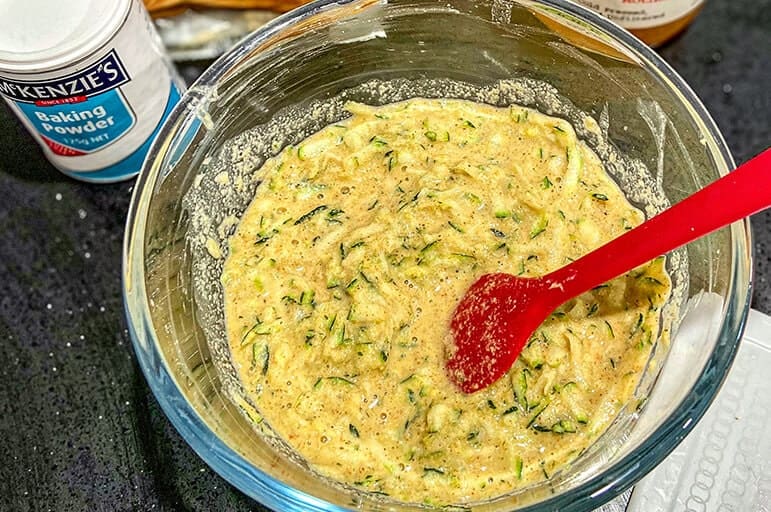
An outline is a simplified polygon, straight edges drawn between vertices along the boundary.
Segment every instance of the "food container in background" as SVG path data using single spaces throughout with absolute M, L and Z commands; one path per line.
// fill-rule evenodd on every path
M 51 163 L 68 176 L 89 182 L 114 182 L 134 176 L 140 171 L 146 154 L 162 123 L 179 99 L 185 87 L 166 57 L 162 44 L 140 0 L 69 0 L 65 2 L 52 2 L 45 0 L 0 0 L 0 94 L 38 142 Z
M 309 1 L 310 0 L 144 0 L 144 3 L 153 18 L 169 16 L 174 15 L 189 9 L 201 10 L 202 9 L 224 9 L 237 10 L 241 9 L 260 10 L 266 10 L 274 12 L 286 12 Z
M 245 36 L 279 15 L 305 3 L 310 0 L 144 0 L 144 4 L 153 19 L 168 54 L 175 62 L 205 60 L 213 59 L 223 54 Z
M 704 0 L 577 0 L 578 3 L 596 11 L 625 28 L 651 46 L 656 47 L 666 42 L 687 28 L 703 7 Z

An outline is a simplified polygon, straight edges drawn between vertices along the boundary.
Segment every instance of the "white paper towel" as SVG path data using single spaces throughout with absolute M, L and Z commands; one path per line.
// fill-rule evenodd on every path
M 771 317 L 752 310 L 734 363 L 721 390 L 703 418 L 683 442 L 653 471 L 634 488 L 626 512 L 771 512 Z

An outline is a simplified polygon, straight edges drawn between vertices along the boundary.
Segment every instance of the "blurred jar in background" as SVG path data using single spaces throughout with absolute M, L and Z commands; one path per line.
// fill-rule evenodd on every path
M 578 3 L 599 13 L 630 31 L 644 42 L 653 47 L 659 46 L 668 41 L 683 31 L 694 19 L 698 14 L 703 6 L 704 0 L 577 0 Z

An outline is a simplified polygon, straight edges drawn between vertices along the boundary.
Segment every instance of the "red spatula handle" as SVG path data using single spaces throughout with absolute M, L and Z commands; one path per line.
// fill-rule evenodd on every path
M 563 291 L 571 296 L 575 296 L 618 276 L 646 262 L 731 223 L 771 206 L 771 147 L 733 171 L 663 212 L 585 256 L 545 277 L 548 282 L 562 284 Z

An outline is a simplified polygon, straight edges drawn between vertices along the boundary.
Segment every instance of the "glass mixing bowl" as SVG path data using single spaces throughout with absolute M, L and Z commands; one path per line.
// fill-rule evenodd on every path
M 385 502 L 379 497 L 335 484 L 315 474 L 271 436 L 253 408 L 239 394 L 222 333 L 221 291 L 216 268 L 228 247 L 224 240 L 258 184 L 245 180 L 264 158 L 343 115 L 328 102 L 340 96 L 374 104 L 417 95 L 475 97 L 473 91 L 485 90 L 484 100 L 500 105 L 515 100 L 596 129 L 577 131 L 605 157 L 612 174 L 625 189 L 629 183 L 613 152 L 644 165 L 641 180 L 674 203 L 733 168 L 733 162 L 719 131 L 693 92 L 656 54 L 617 26 L 576 5 L 564 1 L 372 0 L 334 1 L 321 0 L 276 19 L 241 42 L 206 71 L 176 107 L 153 146 L 137 184 L 128 220 L 124 260 L 124 291 L 130 329 L 138 359 L 155 396 L 182 436 L 213 469 L 249 496 L 277 510 L 413 510 L 419 506 Z M 733 360 L 749 306 L 751 262 L 749 225 L 742 221 L 671 254 L 670 265 L 677 287 L 670 309 L 674 330 L 670 346 L 660 342 L 633 401 L 594 447 L 550 481 L 484 503 L 465 505 L 462 510 L 592 510 L 631 486 L 655 466 L 685 437 L 711 402 Z M 250 149 L 233 142 L 233 137 L 252 128 L 262 143 Z M 648 204 L 644 192 L 636 201 L 651 213 L 662 207 Z M 515 84 L 503 95 L 499 80 Z M 225 173 L 219 163 L 226 157 L 231 162 Z

